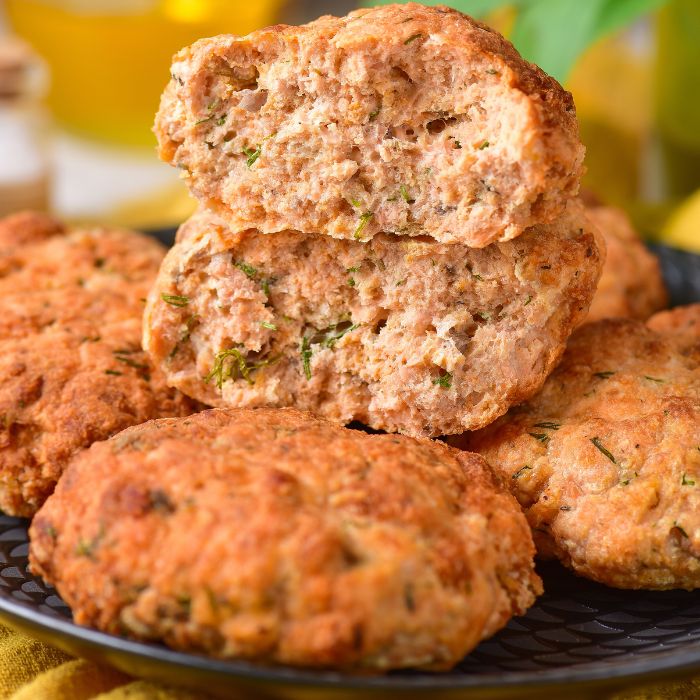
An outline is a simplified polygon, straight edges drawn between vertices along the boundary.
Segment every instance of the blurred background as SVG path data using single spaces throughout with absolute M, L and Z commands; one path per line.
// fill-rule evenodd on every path
M 195 208 L 175 170 L 157 161 L 151 126 L 173 53 L 198 38 L 219 33 L 243 34 L 275 22 L 300 23 L 328 13 L 344 14 L 360 3 L 343 0 L 0 0 L 0 214 L 27 207 L 49 210 L 71 221 L 100 221 L 150 230 L 179 224 Z M 511 38 L 524 56 L 540 64 L 573 92 L 588 154 L 586 186 L 606 202 L 625 207 L 645 237 L 700 253 L 700 2 L 696 0 L 446 0 L 442 2 L 482 18 Z

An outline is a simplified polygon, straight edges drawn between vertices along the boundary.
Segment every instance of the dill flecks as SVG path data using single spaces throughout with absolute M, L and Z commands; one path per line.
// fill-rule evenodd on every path
M 653 376 L 644 375 L 644 378 L 650 381 L 658 383 L 664 383 L 664 379 L 652 377 Z
M 416 33 L 407 38 L 404 42 L 404 45 L 408 45 L 414 41 L 418 39 L 423 37 L 423 33 Z
M 310 343 L 310 339 L 308 337 L 304 336 L 301 343 L 300 352 L 304 373 L 307 381 L 311 379 L 312 374 L 310 365 L 312 354 Z
M 373 111 L 369 113 L 369 122 L 373 122 L 379 114 L 381 110 L 381 107 L 377 106 Z
M 592 375 L 601 379 L 607 379 L 617 373 L 614 371 L 602 371 L 600 372 L 596 372 Z
M 338 328 L 343 324 L 339 323 L 334 326 L 331 330 L 334 334 L 327 337 L 322 341 L 322 345 L 328 348 L 332 349 L 337 341 L 350 332 L 360 327 L 359 324 L 352 324 L 348 327 Z
M 682 526 L 676 521 L 674 521 L 674 528 L 678 530 L 684 538 L 689 538 L 688 534 Z
M 252 166 L 258 159 L 261 156 L 263 147 L 266 141 L 274 137 L 274 133 L 272 135 L 265 137 L 256 148 L 248 147 L 243 148 L 242 153 L 247 156 L 246 163 L 247 167 L 251 168 Z
M 279 330 L 278 329 L 276 325 L 267 321 L 261 321 L 260 324 L 261 325 L 265 328 L 275 331 Z
M 224 382 L 230 379 L 236 380 L 240 374 L 248 384 L 253 384 L 254 382 L 250 375 L 253 371 L 272 364 L 276 361 L 277 358 L 261 360 L 250 363 L 240 350 L 236 348 L 231 348 L 219 352 L 215 357 L 214 365 L 209 373 L 204 379 L 205 383 L 209 383 L 213 378 L 216 382 L 217 389 L 222 388 Z
M 141 363 L 136 361 L 129 357 L 123 355 L 117 354 L 115 351 L 114 355 L 116 360 L 133 368 L 143 370 L 148 370 L 149 368 L 147 364 Z
M 523 305 L 526 306 L 530 304 L 533 298 L 532 295 L 528 295 Z
M 536 423 L 533 427 L 553 430 L 557 430 L 561 427 L 561 423 L 551 422 L 542 422 Z
M 478 150 L 483 150 L 488 147 L 490 146 L 490 145 L 489 141 L 485 140 L 478 146 Z
M 681 485 L 686 486 L 693 486 L 697 483 L 692 479 L 688 479 L 686 473 L 683 473 L 681 481 Z
M 161 293 L 161 298 L 164 302 L 173 306 L 179 307 L 183 307 L 189 304 L 190 300 L 187 296 L 175 295 L 165 293 Z
M 409 194 L 408 190 L 406 186 L 402 184 L 399 189 L 400 195 L 405 202 L 410 204 L 412 200 Z
M 358 225 L 353 235 L 354 239 L 359 239 L 363 231 L 367 225 L 370 220 L 374 215 L 372 212 L 367 211 L 362 214 L 359 221 Z
M 205 118 L 199 120 L 195 122 L 195 126 L 208 122 L 214 118 L 213 114 Z
M 532 467 L 528 465 L 524 465 L 524 466 L 517 470 L 511 477 L 513 479 L 518 479 L 523 475 L 526 470 L 532 470 Z
M 107 369 L 109 370 L 105 370 L 105 374 L 115 376 L 123 376 L 123 373 L 115 370 Z
M 616 459 L 608 449 L 603 446 L 599 438 L 597 436 L 590 439 L 592 443 L 603 455 L 605 455 L 613 464 L 617 464 Z
M 453 374 L 450 372 L 446 372 L 442 375 L 433 379 L 432 383 L 446 389 L 448 389 L 452 387 Z
M 253 279 L 256 277 L 258 271 L 255 267 L 243 261 L 234 261 L 234 266 L 243 272 L 248 278 Z
M 542 443 L 545 444 L 550 441 L 550 436 L 546 434 L 542 433 L 536 433 L 530 432 L 527 434 Z

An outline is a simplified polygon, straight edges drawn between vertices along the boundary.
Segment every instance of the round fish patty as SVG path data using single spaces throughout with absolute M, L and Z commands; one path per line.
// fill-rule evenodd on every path
M 403 236 L 429 235 L 440 241 L 482 247 L 494 241 L 511 239 L 533 225 L 554 222 L 578 191 L 583 155 L 572 96 L 539 68 L 523 60 L 510 43 L 493 30 L 454 10 L 411 3 L 359 10 L 341 18 L 327 16 L 300 27 L 276 25 L 242 37 L 226 35 L 201 40 L 176 55 L 155 125 L 161 159 L 180 168 L 192 193 L 236 229 L 255 228 L 264 233 L 291 230 L 365 241 L 381 231 Z
M 546 556 L 554 556 L 581 575 L 615 587 L 660 589 L 700 587 L 700 304 L 653 316 L 648 327 L 636 320 L 605 320 L 583 326 L 572 337 L 561 364 L 546 382 L 541 393 L 484 430 L 451 441 L 482 454 L 511 486 L 532 526 L 539 552 Z
M 589 206 L 586 213 L 605 239 L 607 251 L 606 260 L 596 294 L 590 308 L 587 321 L 596 321 L 604 318 L 627 317 L 645 320 L 668 305 L 668 295 L 660 269 L 658 258 L 648 250 L 634 229 L 628 217 L 620 208 L 604 206 Z
M 224 407 L 296 406 L 344 424 L 356 420 L 374 428 L 433 437 L 482 427 L 537 391 L 560 357 L 570 332 L 585 316 L 597 282 L 601 264 L 600 250 L 582 212 L 572 204 L 572 212 L 555 225 L 539 227 L 513 241 L 495 244 L 485 249 L 378 235 L 367 244 L 287 231 L 269 236 L 255 231 L 232 232 L 207 213 L 200 213 L 182 227 L 177 245 L 168 254 L 147 305 L 143 345 L 174 387 L 209 405 Z
M 153 282 L 165 251 L 153 240 L 131 232 L 98 228 L 66 230 L 59 223 L 44 215 L 24 213 L 0 221 L 0 509 L 10 515 L 31 516 L 52 491 L 68 460 L 76 451 L 136 423 L 156 417 L 185 415 L 193 409 L 190 401 L 166 385 L 165 380 L 142 351 L 140 341 L 144 298 Z
M 528 526 L 517 504 L 479 456 L 457 451 L 440 443 L 394 435 L 370 435 L 341 427 L 293 409 L 218 409 L 183 418 L 156 420 L 127 430 L 80 453 L 31 524 L 31 567 L 56 587 L 80 624 L 224 658 L 247 658 L 302 666 L 387 669 L 402 667 L 448 668 L 531 604 L 542 587 L 533 567 L 534 548 Z

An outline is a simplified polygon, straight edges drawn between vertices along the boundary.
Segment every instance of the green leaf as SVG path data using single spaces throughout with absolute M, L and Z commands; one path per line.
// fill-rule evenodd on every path
M 645 13 L 658 9 L 665 4 L 666 0 L 562 0 L 521 0 L 511 40 L 527 60 L 534 62 L 561 82 L 565 81 L 579 56 L 592 44 L 606 35 L 626 26 Z

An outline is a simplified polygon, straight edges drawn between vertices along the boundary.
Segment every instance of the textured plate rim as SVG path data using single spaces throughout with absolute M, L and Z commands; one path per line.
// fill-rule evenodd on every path
M 646 677 L 691 675 L 700 672 L 700 641 L 681 648 L 670 649 L 634 659 L 612 659 L 536 671 L 517 671 L 500 674 L 469 675 L 433 674 L 362 676 L 333 671 L 302 669 L 285 666 L 265 666 L 245 661 L 227 661 L 205 656 L 176 651 L 166 647 L 132 640 L 78 625 L 72 621 L 44 613 L 28 604 L 13 599 L 0 588 L 0 617 L 8 624 L 53 634 L 101 649 L 186 670 L 194 670 L 230 680 L 237 679 L 261 683 L 284 683 L 302 687 L 428 692 L 432 690 L 511 690 L 561 684 L 594 684 L 602 682 L 642 680 Z

